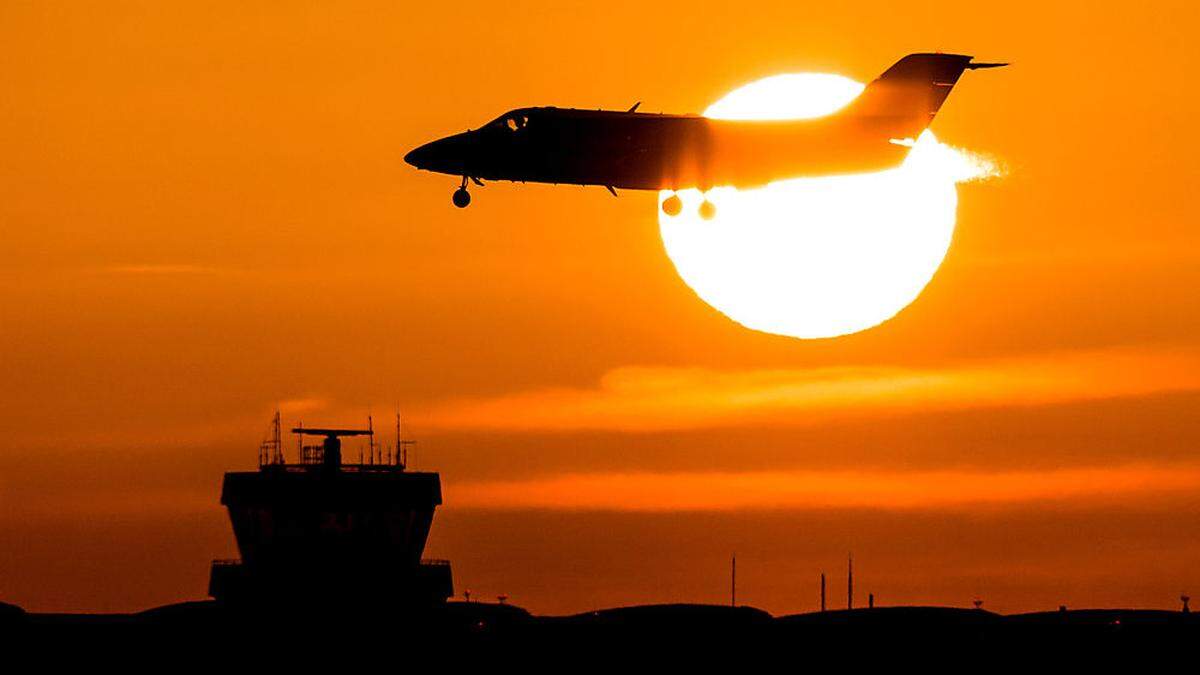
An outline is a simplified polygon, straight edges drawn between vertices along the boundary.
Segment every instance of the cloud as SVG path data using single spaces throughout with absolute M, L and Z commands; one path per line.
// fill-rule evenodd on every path
M 934 367 L 894 367 L 878 366 L 761 370 L 714 370 L 697 368 L 623 367 L 607 372 L 593 388 L 548 388 L 488 398 L 453 400 L 421 411 L 422 423 L 439 428 L 538 431 L 604 430 L 639 432 L 677 430 L 769 423 L 776 425 L 808 425 L 839 418 L 992 407 L 1040 405 L 1200 390 L 1200 353 L 1193 350 L 1129 350 L 1071 352 Z
M 282 414 L 287 415 L 301 414 L 306 412 L 321 411 L 329 408 L 331 403 L 328 399 L 319 397 L 310 397 L 306 398 L 298 398 L 282 400 L 278 404 L 278 408 Z
M 705 511 L 837 508 L 920 509 L 1019 504 L 1031 502 L 1100 501 L 1158 494 L 1192 492 L 1200 479 L 1200 466 L 1132 466 L 996 472 L 972 471 L 803 471 L 623 473 L 572 474 L 524 480 L 467 482 L 453 485 L 447 501 L 457 508 L 514 509 L 562 509 L 628 511 Z
M 227 273 L 229 271 L 221 268 L 196 265 L 180 264 L 138 264 L 134 265 L 118 265 L 106 267 L 101 270 L 105 274 L 126 275 L 182 276 L 187 275 L 214 275 Z

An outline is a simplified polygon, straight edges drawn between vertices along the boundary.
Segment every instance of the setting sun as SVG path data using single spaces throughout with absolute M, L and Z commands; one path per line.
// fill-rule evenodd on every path
M 988 174 L 992 170 L 986 163 L 942 145 L 926 130 L 900 168 L 883 172 L 780 181 L 759 189 L 714 188 L 707 197 L 717 206 L 715 218 L 703 219 L 698 212 L 703 197 L 696 189 L 679 192 L 684 207 L 678 216 L 659 215 L 662 238 L 668 254 L 685 282 L 705 301 L 739 323 L 753 329 L 802 338 L 825 338 L 861 331 L 889 319 L 914 300 L 936 272 L 947 251 L 954 231 L 957 201 L 955 183 Z M 841 76 L 824 74 L 790 74 L 766 78 L 737 89 L 709 107 L 705 116 L 724 119 L 794 119 L 827 115 L 843 107 L 863 90 L 863 85 Z M 673 193 L 662 191 L 659 205 Z

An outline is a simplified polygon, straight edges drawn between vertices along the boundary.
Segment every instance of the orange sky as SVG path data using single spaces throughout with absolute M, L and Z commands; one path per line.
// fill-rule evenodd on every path
M 1200 479 L 1200 311 L 1195 159 L 1200 153 L 1196 9 L 1185 3 L 1106 7 L 1096 3 L 927 3 L 907 7 L 866 0 L 823 7 L 794 2 L 712 6 L 681 3 L 348 3 L 295 7 L 270 3 L 5 3 L 0 9 L 5 92 L 0 103 L 0 463 L 0 599 L 38 610 L 127 610 L 204 595 L 209 559 L 234 554 L 232 536 L 217 500 L 221 471 L 253 466 L 258 437 L 278 401 L 286 418 L 344 424 L 403 405 L 421 467 L 442 470 L 447 503 L 436 519 L 429 554 L 454 559 L 457 586 L 485 597 L 502 592 L 533 611 L 564 612 L 632 602 L 724 600 L 728 554 L 739 553 L 739 598 L 777 613 L 814 608 L 818 572 L 840 575 L 847 550 L 855 551 L 859 586 L 885 602 L 928 602 L 1018 610 L 1082 604 L 1176 607 L 1179 592 L 1199 586 Z M 957 51 L 1015 63 L 1009 70 L 967 75 L 933 125 L 940 139 L 999 159 L 1004 178 L 959 186 L 958 230 L 943 267 L 920 298 L 887 324 L 853 336 L 809 342 L 750 332 L 704 304 L 678 278 L 660 243 L 653 194 L 566 187 L 487 185 L 464 212 L 449 206 L 454 178 L 415 172 L 400 159 L 413 146 L 528 104 L 697 112 L 735 86 L 769 74 L 817 70 L 868 80 L 908 51 Z

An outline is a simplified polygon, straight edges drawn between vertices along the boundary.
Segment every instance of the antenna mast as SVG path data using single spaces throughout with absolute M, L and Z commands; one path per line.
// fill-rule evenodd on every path
M 280 413 L 277 408 L 272 418 L 266 437 L 260 444 L 258 456 L 259 468 L 269 465 L 283 463 L 282 454 L 280 419 Z
M 376 450 L 374 441 L 373 422 L 371 414 L 368 414 L 368 432 L 369 430 L 368 441 L 369 445 L 368 447 L 370 458 L 370 463 L 374 465 Z
M 407 441 L 402 439 L 401 428 L 401 414 L 397 409 L 396 418 L 396 462 L 401 470 L 406 469 L 409 465 L 409 448 L 417 442 L 410 440 Z
M 826 578 L 823 572 L 820 575 L 820 612 L 826 612 Z
M 848 554 L 848 574 L 847 597 L 847 609 L 853 609 L 853 561 L 852 554 Z
M 273 420 L 272 439 L 273 452 L 272 463 L 277 464 L 283 464 L 282 438 L 281 433 L 281 418 L 280 411 L 277 407 Z
M 736 555 L 734 554 L 731 558 L 731 607 L 736 607 Z

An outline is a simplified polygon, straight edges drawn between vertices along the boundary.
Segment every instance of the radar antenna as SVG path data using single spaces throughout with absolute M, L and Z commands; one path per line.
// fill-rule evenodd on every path
M 341 464 L 341 437 L 368 436 L 373 438 L 373 429 L 341 429 L 296 427 L 291 430 L 293 434 L 324 437 L 320 450 L 320 457 L 315 459 L 327 468 L 338 468 Z

